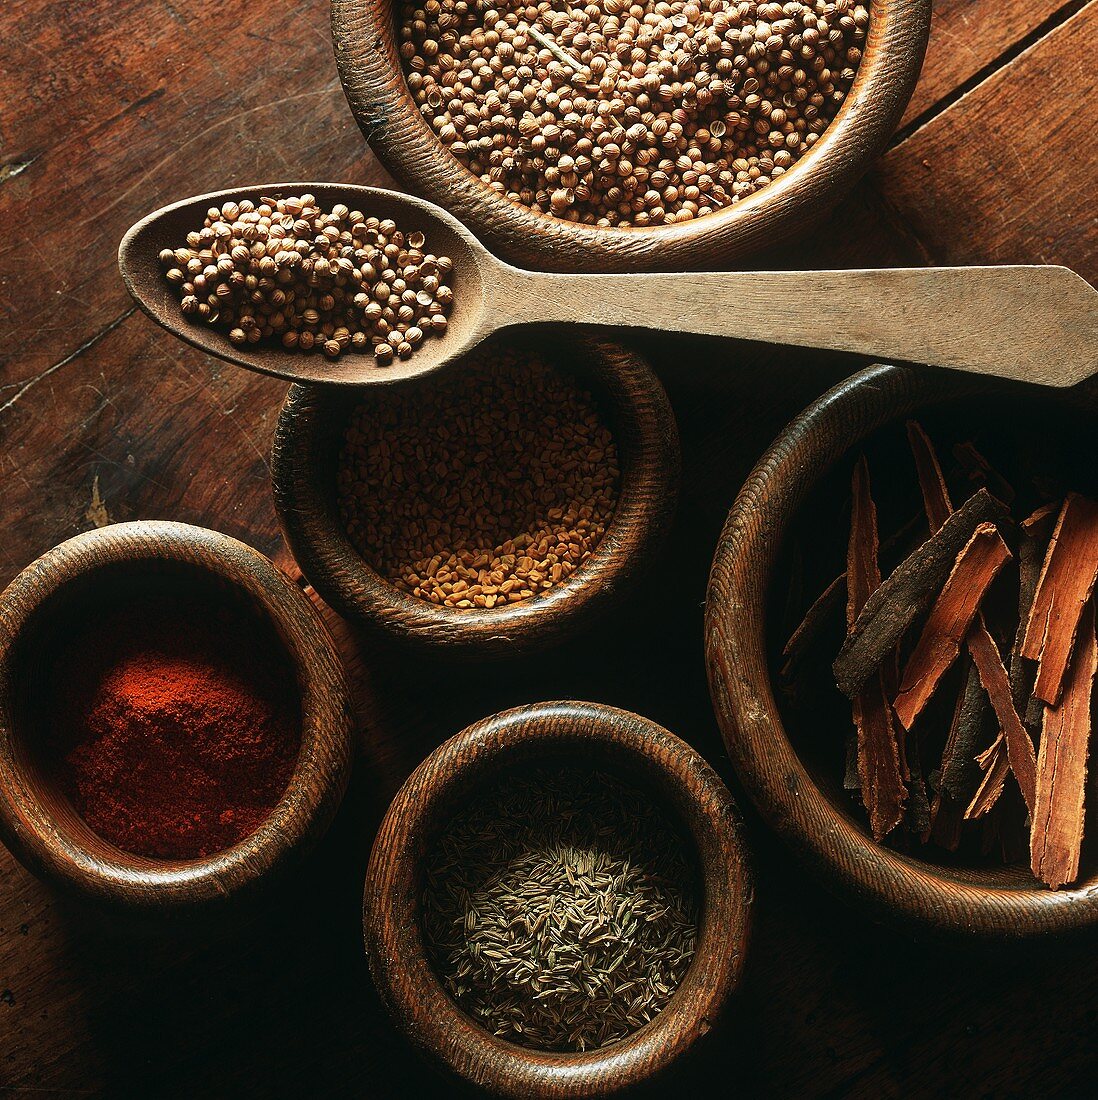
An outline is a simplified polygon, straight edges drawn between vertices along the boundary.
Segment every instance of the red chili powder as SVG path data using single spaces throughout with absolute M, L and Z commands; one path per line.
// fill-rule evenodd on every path
M 300 744 L 300 705 L 286 656 L 255 625 L 220 607 L 159 599 L 143 602 L 103 618 L 66 645 L 54 667 L 55 687 L 50 736 L 53 759 L 62 787 L 92 829 L 118 847 L 135 854 L 170 860 L 205 857 L 231 846 L 256 830 L 282 796 L 294 767 Z

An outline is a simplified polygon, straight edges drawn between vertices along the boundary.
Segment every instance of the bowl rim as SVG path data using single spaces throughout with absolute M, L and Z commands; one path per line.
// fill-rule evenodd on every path
M 324 599 L 344 615 L 376 627 L 399 640 L 456 654 L 513 655 L 554 643 L 582 626 L 626 588 L 658 552 L 669 530 L 676 505 L 681 462 L 676 421 L 663 386 L 646 360 L 633 350 L 599 337 L 542 333 L 538 336 L 503 334 L 501 340 L 533 348 L 551 366 L 565 357 L 580 366 L 581 381 L 593 374 L 596 394 L 611 409 L 612 429 L 619 456 L 621 482 L 614 514 L 601 542 L 573 575 L 548 591 L 509 607 L 479 610 L 442 607 L 403 592 L 386 580 L 358 553 L 330 505 L 331 497 L 317 490 L 323 468 L 325 439 L 354 399 L 331 387 L 291 386 L 279 415 L 272 451 L 271 474 L 276 509 L 285 539 L 306 578 Z
M 713 560 L 706 600 L 705 643 L 710 692 L 727 751 L 749 796 L 772 828 L 830 885 L 880 918 L 941 933 L 1001 939 L 1071 931 L 1098 924 L 1098 874 L 1070 889 L 1052 891 L 1003 872 L 939 865 L 883 847 L 850 815 L 843 814 L 820 789 L 791 744 L 776 702 L 766 644 L 767 603 L 772 575 L 787 527 L 821 478 L 871 433 L 921 410 L 983 395 L 1030 393 L 1029 388 L 922 369 L 874 364 L 839 383 L 815 401 L 783 430 L 749 475 L 726 520 Z
M 540 270 L 613 271 L 696 268 L 700 265 L 742 261 L 818 220 L 853 185 L 888 142 L 914 91 L 929 37 L 932 0 L 870 0 L 870 21 L 866 47 L 850 90 L 837 115 L 811 150 L 780 178 L 742 201 L 699 219 L 667 226 L 599 229 L 557 219 L 511 202 L 474 176 L 443 147 L 408 92 L 397 49 L 392 0 L 331 0 L 331 23 L 338 71 L 349 106 L 373 153 L 403 186 L 453 213 L 506 261 L 537 264 Z
M 138 520 L 86 531 L 60 543 L 23 569 L 0 595 L 0 802 L 0 838 L 29 870 L 71 892 L 114 906 L 148 911 L 223 904 L 236 894 L 250 892 L 324 832 L 337 811 L 348 782 L 353 753 L 348 686 L 343 666 L 318 612 L 305 595 L 254 548 L 220 532 L 174 521 Z M 240 590 L 271 623 L 298 677 L 302 707 L 301 749 L 283 796 L 257 830 L 233 846 L 208 857 L 183 861 L 161 860 L 125 852 L 105 840 L 93 850 L 70 835 L 38 797 L 36 783 L 16 761 L 16 744 L 22 737 L 11 708 L 11 657 L 30 623 L 57 593 L 105 568 L 147 565 L 166 561 L 212 575 Z
M 474 1085 L 500 1094 L 521 1097 L 573 1097 L 613 1093 L 659 1073 L 712 1028 L 726 1000 L 740 980 L 747 948 L 752 878 L 738 812 L 720 777 L 690 745 L 649 719 L 604 704 L 566 700 L 515 707 L 476 722 L 447 741 L 422 761 L 397 793 L 375 837 L 364 889 L 363 930 L 371 971 L 384 1003 L 405 1035 L 434 1062 Z M 655 1019 L 625 1039 L 598 1050 L 572 1054 L 531 1050 L 489 1035 L 452 1002 L 427 959 L 419 923 L 420 894 L 417 873 L 424 847 L 432 834 L 431 815 L 471 785 L 544 752 L 558 758 L 566 752 L 591 746 L 643 771 L 668 799 L 693 840 L 703 892 L 703 921 L 693 964 L 675 994 Z

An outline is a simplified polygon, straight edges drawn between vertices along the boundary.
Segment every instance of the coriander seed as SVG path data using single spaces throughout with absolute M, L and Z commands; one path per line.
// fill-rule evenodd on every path
M 785 3 L 661 0 L 555 7 L 550 1 L 510 8 L 452 0 L 403 0 L 398 9 L 399 47 L 409 92 L 441 142 L 476 177 L 508 200 L 565 220 L 606 227 L 670 224 L 690 220 L 736 203 L 778 178 L 814 146 L 842 106 L 864 52 L 870 8 L 853 0 L 791 0 Z
M 159 257 L 168 283 L 179 293 L 182 313 L 224 328 L 234 347 L 274 338 L 285 349 L 307 352 L 317 348 L 334 361 L 349 348 L 358 353 L 372 352 L 378 366 L 393 361 L 393 342 L 402 358 L 409 358 L 425 334 L 442 334 L 434 318 L 447 316 L 454 298 L 447 280 L 453 268 L 450 258 L 429 253 L 424 234 L 416 230 L 405 236 L 392 220 L 378 221 L 339 203 L 325 214 L 312 195 L 263 200 L 257 209 L 250 201 L 228 202 L 208 210 L 202 229 L 187 235 L 187 247 L 161 250 Z M 389 305 L 400 306 L 389 318 L 384 311 Z M 394 304 L 391 288 L 400 287 Z

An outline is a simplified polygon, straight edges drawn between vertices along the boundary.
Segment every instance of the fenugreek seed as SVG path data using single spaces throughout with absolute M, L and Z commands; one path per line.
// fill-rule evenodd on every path
M 531 357 L 501 347 L 477 354 L 462 373 L 462 382 L 440 380 L 422 393 L 397 392 L 382 399 L 364 398 L 352 415 L 340 464 L 340 510 L 351 538 L 366 559 L 394 584 L 420 598 L 456 608 L 491 607 L 528 598 L 565 580 L 597 547 L 613 515 L 619 473 L 613 440 L 589 397 L 572 381 Z M 379 362 L 408 354 L 425 335 L 421 324 L 407 327 L 403 340 L 374 348 Z M 403 485 L 416 484 L 416 494 L 405 496 Z M 554 573 L 551 565 L 562 560 L 567 564 Z M 455 424 L 453 408 L 463 414 Z M 390 487 L 379 495 L 375 486 Z M 522 585 L 509 583 L 521 575 Z

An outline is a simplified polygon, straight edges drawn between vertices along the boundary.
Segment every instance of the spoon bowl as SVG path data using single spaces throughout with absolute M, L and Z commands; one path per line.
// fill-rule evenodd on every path
M 572 275 L 521 270 L 494 257 L 456 218 L 426 200 L 378 188 L 301 182 L 236 189 L 191 198 L 156 211 L 128 230 L 119 247 L 119 265 L 128 289 L 144 311 L 172 333 L 205 352 L 247 368 L 298 382 L 355 385 L 397 382 L 420 376 L 454 362 L 493 332 L 514 326 L 542 322 L 667 330 L 852 352 L 877 358 L 927 364 L 1052 386 L 1070 386 L 1091 376 L 1098 362 L 1098 292 L 1068 268 L 1046 265 L 822 271 L 686 272 L 674 274 Z M 422 231 L 430 250 L 453 260 L 453 302 L 446 333 L 426 339 L 408 359 L 380 367 L 370 355 L 350 353 L 335 361 L 269 344 L 233 346 L 224 331 L 188 320 L 160 269 L 159 251 L 182 244 L 188 232 L 200 228 L 209 208 L 229 200 L 277 198 L 312 193 L 323 209 L 339 203 L 394 222 L 405 232 Z
M 484 323 L 489 308 L 484 281 L 496 260 L 457 219 L 427 201 L 383 189 L 354 185 L 299 182 L 230 189 L 185 199 L 151 213 L 128 230 L 119 247 L 119 265 L 126 287 L 142 310 L 158 324 L 200 351 L 251 370 L 297 382 L 355 385 L 398 382 L 419 376 L 463 355 L 498 326 Z M 447 331 L 440 337 L 430 336 L 411 358 L 379 368 L 371 355 L 347 353 L 334 362 L 318 351 L 311 354 L 290 351 L 271 341 L 240 347 L 231 344 L 224 329 L 191 320 L 181 313 L 179 298 L 165 278 L 158 254 L 165 248 L 181 248 L 188 233 L 201 227 L 210 207 L 242 199 L 283 198 L 307 193 L 314 195 L 323 210 L 341 202 L 368 215 L 394 219 L 403 233 L 422 231 L 432 252 L 452 258 L 455 293 Z

